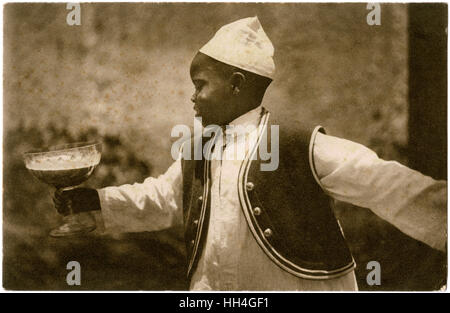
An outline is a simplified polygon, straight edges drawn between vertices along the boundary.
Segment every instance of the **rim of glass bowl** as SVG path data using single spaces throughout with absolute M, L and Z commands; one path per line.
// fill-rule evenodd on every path
M 24 156 L 30 156 L 50 153 L 50 154 L 75 150 L 87 149 L 93 147 L 99 147 L 101 148 L 102 144 L 100 141 L 89 141 L 87 142 L 78 142 L 62 144 L 43 148 L 39 148 L 33 149 L 27 152 L 23 153 Z M 101 149 L 98 149 L 99 151 L 101 153 Z

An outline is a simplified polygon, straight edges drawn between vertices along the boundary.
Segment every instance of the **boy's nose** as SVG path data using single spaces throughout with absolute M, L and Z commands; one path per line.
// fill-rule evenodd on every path
M 190 101 L 191 100 L 194 104 L 195 103 L 196 97 L 196 93 L 194 93 L 191 97 Z

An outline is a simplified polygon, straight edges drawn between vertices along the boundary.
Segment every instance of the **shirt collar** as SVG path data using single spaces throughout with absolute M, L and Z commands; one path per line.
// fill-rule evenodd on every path
M 262 106 L 261 105 L 256 108 L 251 110 L 240 116 L 228 124 L 225 129 L 225 133 L 228 134 L 233 134 L 234 136 L 238 135 L 238 136 L 242 134 L 239 132 L 235 132 L 234 129 L 238 126 L 242 129 L 255 129 L 258 127 L 260 120 L 262 108 Z

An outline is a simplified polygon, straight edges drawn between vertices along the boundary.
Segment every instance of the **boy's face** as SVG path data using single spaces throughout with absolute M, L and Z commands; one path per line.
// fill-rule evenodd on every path
M 195 87 L 195 91 L 190 100 L 194 103 L 194 108 L 197 117 L 201 117 L 203 126 L 215 124 L 216 125 L 224 125 L 228 123 L 233 119 L 234 113 L 232 87 L 230 81 L 230 77 L 229 73 L 212 59 L 204 54 L 197 53 L 191 64 L 190 73 L 192 81 Z

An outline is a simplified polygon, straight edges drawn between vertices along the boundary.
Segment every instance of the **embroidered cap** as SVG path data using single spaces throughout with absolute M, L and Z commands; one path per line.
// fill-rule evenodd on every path
M 221 27 L 216 33 L 212 39 L 198 51 L 213 58 L 221 62 L 273 79 L 275 71 L 275 65 L 273 60 L 274 48 L 270 40 L 264 31 L 257 16 L 239 20 Z

